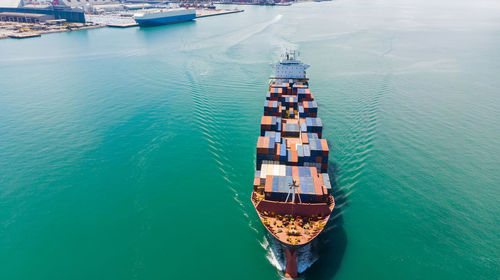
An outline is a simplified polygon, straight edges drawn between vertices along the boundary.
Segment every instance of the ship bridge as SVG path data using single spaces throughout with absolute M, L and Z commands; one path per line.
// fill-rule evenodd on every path
M 275 69 L 275 76 L 274 78 L 280 80 L 277 82 L 283 82 L 290 79 L 306 79 L 306 69 L 309 68 L 309 65 L 303 63 L 295 57 L 299 55 L 294 51 L 286 51 L 286 53 L 282 56 L 283 58 L 279 63 L 270 65 Z

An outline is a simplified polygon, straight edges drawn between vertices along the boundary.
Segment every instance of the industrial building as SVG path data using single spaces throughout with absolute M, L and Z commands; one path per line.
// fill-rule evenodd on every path
M 106 4 L 119 3 L 118 1 L 114 0 L 59 0 L 59 3 L 72 7 L 80 7 L 97 5 Z
M 54 18 L 52 15 L 42 14 L 25 13 L 9 12 L 0 12 L 0 21 L 22 22 L 25 23 L 38 23 L 43 22 L 49 20 L 53 20 Z
M 33 6 L 25 6 L 23 0 L 0 0 L 0 13 L 13 13 L 34 14 L 47 15 L 52 17 L 52 19 L 64 19 L 69 22 L 74 22 L 85 23 L 85 17 L 83 9 L 75 8 L 70 7 L 65 5 L 57 5 L 39 6 L 35 7 Z M 31 16 L 31 19 L 35 19 L 36 17 Z M 43 19 L 45 17 L 39 17 Z
M 18 8 L 24 6 L 24 4 L 23 0 L 0 0 L 0 7 L 5 8 Z

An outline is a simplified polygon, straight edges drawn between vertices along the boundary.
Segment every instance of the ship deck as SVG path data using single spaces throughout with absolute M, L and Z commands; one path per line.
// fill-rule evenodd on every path
M 335 205 L 333 197 L 330 196 L 328 203 L 318 203 L 314 204 L 300 203 L 292 203 L 278 202 L 265 200 L 264 197 L 253 191 L 252 200 L 261 221 L 268 231 L 278 240 L 284 244 L 291 246 L 301 246 L 310 242 L 321 233 L 330 218 L 330 214 Z M 259 207 L 260 203 L 265 203 L 269 205 L 276 204 L 277 208 L 282 208 L 286 205 L 296 208 L 298 214 L 305 211 L 300 207 L 308 207 L 313 210 L 322 206 L 327 207 L 328 211 L 318 211 L 319 214 L 299 215 L 293 214 L 294 211 L 285 214 L 281 214 L 273 212 L 271 207 L 267 206 L 269 210 L 263 210 L 267 207 Z M 312 212 L 309 210 L 306 212 Z

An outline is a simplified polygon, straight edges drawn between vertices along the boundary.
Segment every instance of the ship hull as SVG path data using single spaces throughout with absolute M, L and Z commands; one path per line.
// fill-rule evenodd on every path
M 142 19 L 135 19 L 135 20 L 139 25 L 141 27 L 151 27 L 178 23 L 190 21 L 195 19 L 197 15 L 191 14 L 187 14 L 189 15 L 184 15 L 165 17 L 156 18 Z

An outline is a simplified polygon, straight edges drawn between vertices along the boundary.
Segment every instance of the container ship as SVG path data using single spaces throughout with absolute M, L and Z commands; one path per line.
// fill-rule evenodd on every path
M 148 27 L 183 22 L 193 20 L 196 18 L 196 9 L 192 8 L 175 8 L 173 9 L 153 9 L 143 10 L 135 14 L 134 15 L 134 20 L 142 27 Z
M 306 74 L 308 66 L 296 58 L 296 52 L 287 51 L 280 62 L 271 66 L 275 69 L 275 76 L 270 79 L 260 126 L 260 135 L 257 142 L 257 160 L 251 200 L 263 225 L 284 249 L 286 260 L 285 277 L 294 278 L 298 277 L 297 262 L 297 252 L 299 248 L 311 242 L 321 233 L 328 221 L 335 204 L 332 194 L 328 168 L 329 148 L 326 139 L 322 139 L 322 120 L 317 117 L 318 105 L 309 89 Z

